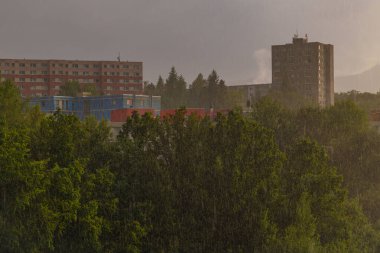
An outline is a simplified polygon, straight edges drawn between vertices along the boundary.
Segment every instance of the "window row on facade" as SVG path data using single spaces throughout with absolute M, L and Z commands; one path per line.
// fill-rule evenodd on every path
M 52 63 L 51 62 L 50 67 L 57 68 L 55 67 L 62 68 L 99 68 L 102 66 L 103 68 L 116 69 L 139 69 L 141 68 L 139 64 L 131 64 L 133 65 L 127 64 L 87 64 L 69 63 L 71 64 L 65 63 Z M 24 68 L 28 67 L 33 68 L 43 67 L 44 68 L 49 67 L 49 63 L 23 63 L 5 62 L 1 62 L 0 65 L 2 67 L 15 67 Z
M 89 72 L 83 71 L 85 72 L 71 71 L 72 72 L 64 71 L 52 71 L 51 74 L 54 75 L 64 75 L 85 76 L 100 76 L 101 72 Z M 1 70 L 0 74 L 4 74 L 6 75 L 10 74 L 27 75 L 49 75 L 49 71 L 26 71 L 22 70 L 18 71 L 10 70 Z M 130 72 L 103 72 L 103 75 L 108 76 L 130 76 Z M 133 76 L 139 77 L 142 75 L 138 72 L 136 72 L 131 75 Z
M 100 83 L 100 79 L 68 79 L 54 78 L 56 79 L 51 79 L 52 82 L 64 83 L 67 81 L 77 81 L 80 83 Z M 15 78 L 15 81 L 18 82 L 44 82 L 48 83 L 50 81 L 49 78 Z M 116 80 L 110 79 L 108 79 L 103 82 L 110 83 L 142 83 L 142 80 L 121 79 Z
M 133 91 L 138 90 L 136 87 L 132 86 L 116 86 L 118 87 L 111 86 L 107 86 L 103 89 L 105 90 L 112 91 L 112 90 L 129 91 Z M 48 90 L 49 88 L 48 86 L 44 85 L 36 85 L 34 86 L 28 86 L 29 90 Z M 60 86 L 53 86 L 54 90 L 60 90 Z M 23 90 L 23 89 L 27 88 L 25 86 L 21 85 L 19 85 L 19 88 Z

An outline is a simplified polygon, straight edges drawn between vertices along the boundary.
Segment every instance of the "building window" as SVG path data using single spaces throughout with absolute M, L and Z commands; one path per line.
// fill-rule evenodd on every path
M 73 74 L 74 76 L 78 76 L 78 72 L 76 71 L 74 71 Z
M 125 76 L 129 76 L 129 73 L 127 72 L 123 72 L 124 77 Z
M 84 68 L 89 68 L 89 65 L 88 64 L 84 64 Z
M 78 64 L 72 64 L 73 69 L 74 68 L 78 68 Z
M 98 64 L 94 64 L 93 67 L 94 68 L 99 68 L 99 65 Z
M 25 63 L 19 63 L 19 67 L 25 67 Z
M 123 65 L 123 69 L 124 68 L 128 69 L 129 67 L 129 65 L 125 65 L 127 64 Z
M 20 76 L 21 75 L 24 75 L 25 73 L 25 71 L 19 71 Z

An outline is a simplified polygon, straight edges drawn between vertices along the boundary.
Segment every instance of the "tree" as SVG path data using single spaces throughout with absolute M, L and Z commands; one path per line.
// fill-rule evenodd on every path
M 23 124 L 25 119 L 25 114 L 22 112 L 27 109 L 25 102 L 21 98 L 19 89 L 15 86 L 13 82 L 9 80 L 5 80 L 7 81 L 0 82 L 0 124 L 6 124 L 13 127 L 18 126 Z
M 187 99 L 186 100 L 187 92 L 187 85 L 182 75 L 180 75 L 176 83 L 175 88 L 176 107 L 174 108 L 179 108 L 186 105 Z
M 203 108 L 205 103 L 205 94 L 206 80 L 204 80 L 203 76 L 200 72 L 197 77 L 192 83 L 189 88 L 188 106 L 198 108 Z
M 156 94 L 155 87 L 153 83 L 145 82 L 144 83 L 144 94 L 147 95 L 154 95 Z
M 210 108 L 215 108 L 217 99 L 218 86 L 219 82 L 219 77 L 214 69 L 208 77 L 207 82 L 208 105 L 206 105 Z
M 45 163 L 49 169 L 49 179 L 51 183 L 47 187 L 46 191 L 49 197 L 47 206 L 57 214 L 58 225 L 54 233 L 54 246 L 56 252 L 100 252 L 104 249 L 112 248 L 112 236 L 114 224 L 111 218 L 115 215 L 118 201 L 114 192 L 114 174 L 107 168 L 113 156 L 110 144 L 110 131 L 104 122 L 97 123 L 94 118 L 89 118 L 82 122 L 73 115 L 67 115 L 57 112 L 51 116 L 44 118 L 32 135 L 32 157 L 37 160 L 50 159 Z
M 161 76 L 162 75 L 160 75 L 157 82 L 156 87 L 156 91 L 155 95 L 162 96 L 163 96 L 163 95 L 165 91 L 165 84 Z
M 341 252 L 349 249 L 353 252 L 372 252 L 377 245 L 376 241 L 377 235 L 374 230 L 370 227 L 368 221 L 361 211 L 355 204 L 355 202 L 347 198 L 346 192 L 342 186 L 343 179 L 329 163 L 327 155 L 323 149 L 316 143 L 306 139 L 302 139 L 287 151 L 288 159 L 282 177 L 285 181 L 285 191 L 287 195 L 288 206 L 282 216 L 282 224 L 291 223 L 296 222 L 297 213 L 293 213 L 297 208 L 297 203 L 302 202 L 305 194 L 309 197 L 311 214 L 315 219 L 315 231 L 318 236 L 320 244 L 329 251 Z M 364 238 L 372 238 L 370 241 Z
M 303 96 L 301 92 L 296 88 L 288 85 L 284 85 L 279 88 L 272 88 L 267 95 L 289 109 L 292 110 L 296 111 L 302 108 L 307 107 L 317 107 L 318 105 L 309 100 Z
M 172 67 L 168 77 L 166 80 L 165 85 L 165 92 L 162 97 L 162 107 L 167 109 L 170 108 L 176 108 L 176 87 L 178 80 L 178 76 L 176 71 L 174 67 Z
M 47 172 L 44 161 L 37 162 L 29 159 L 28 150 L 28 142 L 27 131 L 18 129 L 10 129 L 6 127 L 0 127 L 0 193 L 1 197 L 0 206 L 0 251 L 5 252 L 39 252 L 53 249 L 53 234 L 56 227 L 55 217 L 55 213 L 47 207 L 45 190 L 49 180 L 47 176 Z
M 95 85 L 89 84 L 85 85 L 80 89 L 80 92 L 84 92 L 89 93 L 93 96 L 97 96 L 101 95 L 101 92 L 98 91 L 96 85 L 94 84 Z
M 77 81 L 67 81 L 64 85 L 60 86 L 59 96 L 70 96 L 75 97 L 81 92 L 81 88 L 79 82 Z

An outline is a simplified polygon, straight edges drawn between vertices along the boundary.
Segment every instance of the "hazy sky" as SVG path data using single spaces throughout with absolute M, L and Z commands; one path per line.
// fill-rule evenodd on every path
M 115 60 L 119 51 L 123 60 L 144 61 L 144 79 L 156 82 L 159 73 L 166 78 L 171 66 L 175 66 L 178 72 L 183 74 L 187 82 L 192 82 L 200 71 L 207 75 L 214 69 L 230 84 L 240 84 L 252 82 L 271 82 L 270 57 L 270 45 L 289 43 L 297 29 L 300 35 L 309 34 L 309 40 L 335 44 L 335 70 L 336 76 L 360 72 L 378 63 L 380 58 L 380 1 L 376 0 L 0 0 L 0 58 L 19 58 Z

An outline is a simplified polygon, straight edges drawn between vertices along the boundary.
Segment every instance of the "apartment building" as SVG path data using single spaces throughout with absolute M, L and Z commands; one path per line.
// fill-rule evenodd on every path
M 276 45 L 272 45 L 272 86 L 276 88 L 291 89 L 298 91 L 301 95 L 309 101 L 322 107 L 329 106 L 334 104 L 334 70 L 333 45 L 316 42 L 308 42 L 308 37 L 300 38 L 295 34 L 292 44 Z
M 20 59 L 0 59 L 1 80 L 9 79 L 13 80 L 20 89 L 22 97 L 49 96 L 54 96 L 59 95 L 60 87 L 68 81 L 78 81 L 81 87 L 90 86 L 96 90 L 98 94 L 105 95 L 118 95 L 126 93 L 133 94 L 142 94 L 143 90 L 143 66 L 142 62 L 115 61 L 93 61 L 71 60 L 42 60 Z

